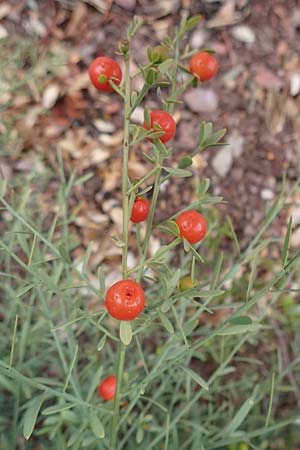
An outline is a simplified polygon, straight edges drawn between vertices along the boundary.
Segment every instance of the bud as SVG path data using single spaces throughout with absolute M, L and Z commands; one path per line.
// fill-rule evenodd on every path
M 129 49 L 129 43 L 128 39 L 124 39 L 120 42 L 119 47 L 119 51 L 124 55 L 126 55 L 128 53 Z
M 147 83 L 150 85 L 154 84 L 159 74 L 156 68 L 151 67 L 147 70 L 145 78 Z
M 168 48 L 161 45 L 160 45 L 153 47 L 149 47 L 147 51 L 149 61 L 155 65 L 157 65 L 165 61 L 170 58 L 170 53 Z

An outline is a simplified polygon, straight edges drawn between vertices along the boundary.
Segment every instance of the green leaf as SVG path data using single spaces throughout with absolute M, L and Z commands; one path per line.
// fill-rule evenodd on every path
M 210 180 L 209 178 L 205 178 L 200 181 L 198 191 L 198 196 L 201 197 L 207 192 L 210 186 Z
M 123 344 L 127 346 L 131 343 L 132 337 L 132 330 L 131 323 L 128 321 L 121 321 L 120 326 L 120 339 Z
M 227 131 L 227 129 L 223 128 L 225 129 L 218 130 L 217 132 L 213 133 L 208 137 L 207 138 L 204 143 L 205 148 L 216 145 L 219 141 L 223 138 Z
M 55 405 L 47 408 L 42 411 L 42 414 L 45 415 L 49 415 L 56 414 L 65 410 L 73 408 L 79 404 L 77 403 L 66 403 L 59 405 Z
M 173 273 L 172 278 L 167 280 L 167 284 L 166 297 L 170 297 L 173 293 L 177 286 L 181 275 L 181 271 L 182 270 L 178 269 Z
M 289 222 L 285 238 L 284 242 L 282 258 L 282 267 L 284 268 L 287 262 L 289 250 L 289 246 L 292 232 L 292 216 L 289 221 Z
M 185 336 L 189 336 L 197 327 L 199 323 L 199 320 L 197 319 L 195 319 L 188 322 L 183 326 L 183 330 L 185 334 Z
M 188 177 L 192 176 L 192 173 L 190 171 L 178 168 L 167 167 L 163 167 L 164 170 L 169 173 L 173 176 L 178 177 Z
M 30 406 L 26 411 L 24 415 L 23 434 L 27 441 L 30 437 L 32 433 L 41 407 L 43 402 L 44 402 L 46 396 L 47 395 L 43 394 L 41 395 L 36 397 L 30 404 Z
M 180 160 L 180 161 L 178 165 L 178 168 L 181 169 L 185 169 L 187 167 L 191 166 L 193 162 L 193 159 L 189 156 L 187 156 Z
M 162 157 L 165 157 L 169 155 L 169 151 L 168 150 L 162 142 L 158 139 L 154 139 L 154 142 L 155 146 Z
M 204 260 L 194 247 L 190 244 L 184 239 L 184 244 L 185 244 L 187 249 L 193 254 L 200 263 L 204 263 Z
M 175 359 L 186 354 L 187 349 L 185 345 L 181 345 L 181 346 L 178 345 L 173 347 L 168 351 L 168 353 L 165 359 L 168 360 Z
M 205 380 L 198 374 L 192 370 L 183 366 L 181 366 L 184 372 L 185 372 L 199 385 L 204 389 L 207 390 L 209 390 L 209 386 Z
M 240 334 L 250 332 L 254 332 L 258 330 L 262 327 L 262 325 L 258 323 L 252 323 L 248 325 L 234 325 L 226 327 L 226 328 L 218 333 L 218 335 L 222 336 Z
M 173 60 L 174 59 L 170 58 L 158 65 L 158 67 L 157 67 L 159 71 L 162 75 L 166 73 L 170 70 L 171 66 L 172 66 Z
M 174 334 L 174 328 L 172 324 L 165 314 L 160 311 L 158 311 L 159 316 L 162 324 L 170 334 Z
M 229 225 L 229 228 L 231 236 L 233 240 L 238 254 L 240 254 L 240 247 L 237 236 L 234 229 L 231 219 L 228 215 L 227 217 L 227 221 Z
M 259 258 L 259 253 L 256 253 L 255 257 L 252 263 L 252 267 L 250 275 L 249 280 L 248 286 L 246 294 L 246 300 L 247 302 L 249 298 L 252 290 L 256 274 L 256 271 Z
M 248 325 L 253 323 L 252 319 L 248 316 L 238 316 L 229 320 L 230 323 L 234 325 Z
M 61 242 L 62 243 L 59 243 L 57 247 L 60 254 L 63 260 L 66 264 L 71 264 L 71 262 L 72 262 L 70 257 L 69 252 L 65 243 Z
M 140 424 L 137 431 L 136 436 L 136 443 L 139 444 L 143 441 L 144 435 L 144 429 L 143 429 L 141 424 Z
M 185 25 L 185 31 L 189 31 L 196 27 L 200 21 L 202 17 L 201 15 L 197 15 L 190 17 L 187 21 Z
M 105 432 L 102 424 L 97 415 L 96 411 L 92 410 L 89 414 L 89 422 L 91 429 L 96 437 L 102 439 L 105 437 Z
M 103 349 L 106 342 L 107 335 L 105 333 L 100 340 L 97 347 L 97 351 L 101 351 Z
M 174 299 L 172 298 L 167 298 L 163 303 L 161 307 L 161 311 L 164 313 L 168 312 L 170 309 L 173 303 Z
M 253 397 L 250 397 L 250 398 L 246 400 L 242 406 L 240 408 L 237 413 L 229 424 L 225 427 L 220 434 L 220 435 L 225 436 L 229 436 L 233 434 L 240 426 L 247 416 L 254 405 L 254 401 Z
M 149 108 L 145 107 L 144 110 L 144 121 L 147 127 L 149 128 L 151 127 L 151 123 L 150 114 Z

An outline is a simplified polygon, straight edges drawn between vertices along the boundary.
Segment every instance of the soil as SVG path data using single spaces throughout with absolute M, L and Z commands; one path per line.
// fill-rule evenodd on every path
M 288 186 L 292 186 L 298 177 L 300 118 L 300 3 L 296 0 L 245 0 L 211 1 L 174 0 L 166 1 L 126 0 L 110 1 L 98 0 L 80 1 L 70 0 L 31 2 L 12 0 L 0 4 L 2 33 L 7 34 L 2 47 L 3 59 L 10 58 L 10 51 L 19 52 L 22 63 L 13 72 L 10 64 L 3 69 L 5 82 L 13 79 L 23 85 L 0 101 L 7 107 L 0 132 L 5 134 L 8 122 L 14 129 L 13 138 L 1 162 L 2 174 L 9 179 L 16 173 L 26 175 L 34 168 L 39 172 L 50 166 L 58 173 L 56 151 L 61 148 L 66 174 L 76 170 L 79 176 L 92 172 L 92 177 L 81 187 L 74 188 L 70 201 L 70 209 L 79 208 L 79 215 L 72 228 L 84 245 L 76 250 L 79 257 L 91 239 L 99 240 L 98 253 L 93 262 L 96 267 L 101 260 L 118 256 L 118 249 L 113 252 L 106 238 L 108 232 L 120 233 L 121 221 L 120 165 L 122 138 L 122 105 L 118 96 L 101 94 L 91 86 L 87 76 L 88 65 L 95 56 L 104 54 L 113 56 L 134 15 L 143 16 L 144 22 L 133 44 L 133 65 L 146 62 L 146 48 L 163 40 L 179 21 L 183 14 L 200 14 L 204 17 L 195 30 L 191 32 L 189 42 L 193 48 L 209 47 L 214 49 L 220 64 L 220 70 L 216 79 L 196 89 L 187 101 L 175 107 L 178 130 L 172 145 L 174 162 L 193 150 L 202 120 L 212 121 L 216 129 L 226 127 L 230 147 L 212 149 L 195 159 L 193 169 L 196 178 L 211 177 L 211 193 L 223 196 L 226 202 L 218 207 L 224 216 L 230 214 L 243 248 L 254 235 L 264 219 L 266 207 L 281 191 L 283 177 L 286 173 Z M 160 221 L 190 202 L 193 195 L 193 184 L 185 179 L 176 179 L 162 189 L 156 221 Z M 140 152 L 148 149 L 148 142 L 133 150 L 130 161 L 130 174 L 134 179 L 144 175 L 148 169 Z M 43 207 L 53 212 L 59 177 L 53 177 L 48 186 L 33 185 L 33 190 L 43 191 Z M 272 233 L 279 236 L 285 233 L 287 211 L 274 222 Z M 150 108 L 158 105 L 154 93 L 150 93 L 146 100 Z M 26 42 L 32 44 L 32 55 L 26 46 Z M 139 83 L 135 82 L 134 88 L 140 88 Z

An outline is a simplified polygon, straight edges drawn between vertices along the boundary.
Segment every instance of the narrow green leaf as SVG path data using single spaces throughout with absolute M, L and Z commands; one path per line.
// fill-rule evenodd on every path
M 185 345 L 181 345 L 181 346 L 178 345 L 173 347 L 169 350 L 165 359 L 168 360 L 175 359 L 186 354 L 187 349 Z
M 157 67 L 159 71 L 162 75 L 168 72 L 170 69 L 173 63 L 173 59 L 171 58 L 170 58 L 158 65 L 158 67 Z
M 149 108 L 145 107 L 144 110 L 144 121 L 147 127 L 149 128 L 151 127 L 151 123 L 150 114 Z
M 256 273 L 259 256 L 259 253 L 256 253 L 256 255 L 252 263 L 252 266 L 250 274 L 248 286 L 246 294 L 246 301 L 248 301 L 250 297 L 252 289 L 254 284 Z
M 218 333 L 218 335 L 223 336 L 230 335 L 241 334 L 249 332 L 254 332 L 261 328 L 263 326 L 258 323 L 252 323 L 248 325 L 234 325 L 226 327 L 226 328 Z
M 228 321 L 233 325 L 248 325 L 253 323 L 252 319 L 248 316 L 239 316 L 231 319 Z
M 209 178 L 205 178 L 200 181 L 200 182 L 198 190 L 198 196 L 201 197 L 207 192 L 210 186 L 210 180 Z
M 122 343 L 127 346 L 128 345 L 131 343 L 132 337 L 132 329 L 131 325 L 129 321 L 121 321 L 120 326 L 120 338 Z
M 232 420 L 225 428 L 220 434 L 223 436 L 229 436 L 231 435 L 237 430 L 248 415 L 250 411 L 254 405 L 254 401 L 253 397 L 250 397 L 250 398 L 246 400 Z
M 97 351 L 101 351 L 103 349 L 106 342 L 107 335 L 105 333 L 100 340 L 97 347 Z
M 172 295 L 178 284 L 178 282 L 180 278 L 181 273 L 180 269 L 177 269 L 173 274 L 171 278 L 167 280 L 167 288 L 165 296 L 168 297 L 169 297 Z
M 196 27 L 200 21 L 202 17 L 201 15 L 196 15 L 194 16 L 189 18 L 186 23 L 185 26 L 185 31 L 189 31 Z
M 43 402 L 44 402 L 46 396 L 47 395 L 43 394 L 34 398 L 32 402 L 31 401 L 30 406 L 26 411 L 24 415 L 23 430 L 23 435 L 27 441 L 30 437 L 32 433 L 36 423 L 39 412 Z
M 57 247 L 60 254 L 63 260 L 66 264 L 71 264 L 71 262 L 72 262 L 67 248 L 65 244 L 66 243 L 61 242 Z
M 91 429 L 96 437 L 102 439 L 105 437 L 105 433 L 104 428 L 102 424 L 97 415 L 96 411 L 92 410 L 89 415 L 89 422 Z
M 207 390 L 209 390 L 209 386 L 205 380 L 198 374 L 194 371 L 190 369 L 183 366 L 181 366 L 184 372 L 185 372 L 199 385 L 204 389 Z
M 240 254 L 240 247 L 237 236 L 236 235 L 231 219 L 228 215 L 227 218 L 227 220 L 229 225 L 230 233 L 234 242 L 236 249 L 238 254 Z
M 159 316 L 162 324 L 170 334 L 174 334 L 174 328 L 172 324 L 165 314 L 160 311 L 158 311 Z
M 286 234 L 284 242 L 282 258 L 282 267 L 284 268 L 287 262 L 289 251 L 289 247 L 292 231 L 292 217 L 290 217 L 290 218 Z
M 180 161 L 178 165 L 178 168 L 181 169 L 185 169 L 187 167 L 191 166 L 193 163 L 193 159 L 189 156 L 187 156 L 180 160 Z
M 168 167 L 163 167 L 164 170 L 170 174 L 175 177 L 188 177 L 192 176 L 192 173 L 189 171 L 184 169 Z
M 195 319 L 188 322 L 183 326 L 183 330 L 186 336 L 188 336 L 192 334 L 192 333 L 197 327 L 199 323 L 199 319 Z
M 45 415 L 49 415 L 56 414 L 65 410 L 73 408 L 79 404 L 77 403 L 65 403 L 61 405 L 55 405 L 47 408 L 42 411 L 42 414 Z
M 170 298 L 167 298 L 163 303 L 161 307 L 161 311 L 164 313 L 168 312 L 170 309 L 173 303 L 174 299 Z
M 219 142 L 226 133 L 227 131 L 228 130 L 224 128 L 212 134 L 205 140 L 204 145 L 205 148 L 209 147 L 214 146 Z

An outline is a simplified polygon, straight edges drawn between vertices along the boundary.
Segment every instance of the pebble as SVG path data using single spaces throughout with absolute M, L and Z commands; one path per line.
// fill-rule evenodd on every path
M 235 39 L 246 44 L 252 44 L 255 42 L 256 38 L 254 33 L 252 29 L 249 27 L 245 25 L 237 25 L 239 26 L 235 26 L 232 30 L 232 34 Z
M 274 197 L 274 192 L 272 190 L 268 189 L 263 189 L 260 193 L 262 199 L 265 200 L 272 200 Z
M 187 92 L 184 96 L 184 100 L 185 100 L 188 106 L 193 112 L 204 113 L 210 113 L 216 110 L 218 106 L 218 96 L 214 90 L 210 88 L 195 88 L 197 89 L 192 89 Z

